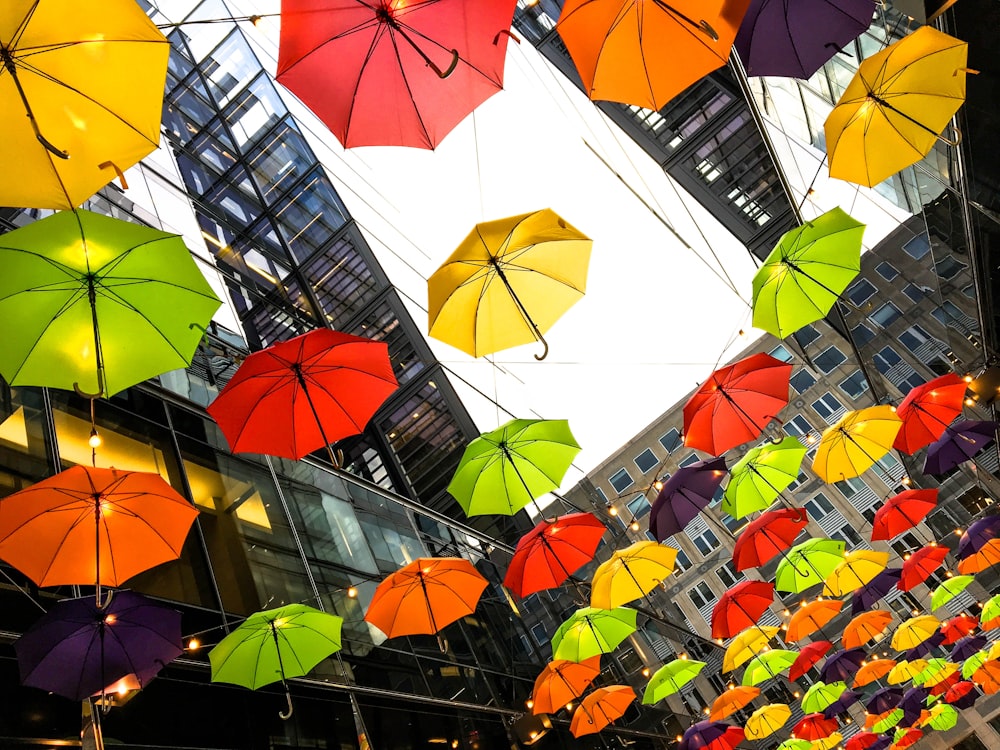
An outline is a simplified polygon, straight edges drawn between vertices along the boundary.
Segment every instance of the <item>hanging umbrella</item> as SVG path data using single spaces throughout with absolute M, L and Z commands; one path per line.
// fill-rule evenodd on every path
M 927 667 L 927 661 L 920 659 L 906 661 L 899 661 L 887 675 L 887 682 L 891 685 L 901 684 L 908 681 L 921 672 Z
M 889 452 L 896 435 L 901 425 L 901 421 L 890 406 L 881 405 L 848 412 L 836 423 L 825 430 L 818 445 L 812 467 L 824 482 L 835 482 L 859 476 Z
M 963 681 L 957 683 L 947 690 L 943 697 L 945 702 L 954 706 L 958 709 L 963 710 L 974 705 L 980 694 L 977 689 L 974 683 L 970 681 Z
M 857 615 L 843 628 L 842 641 L 845 648 L 857 648 L 863 646 L 871 641 L 883 637 L 893 619 L 893 615 L 888 610 L 870 610 Z
M 869 610 L 881 599 L 897 588 L 902 576 L 902 570 L 898 568 L 887 568 L 854 592 L 852 596 L 852 616 Z
M 745 734 L 743 728 L 727 724 L 723 722 L 707 721 L 702 721 L 689 726 L 684 732 L 676 750 L 733 750 L 745 740 Z
M 901 688 L 889 687 L 877 690 L 866 702 L 865 707 L 867 712 L 874 714 L 884 714 L 898 707 L 903 698 L 904 692 Z
M 760 581 L 744 580 L 725 591 L 720 597 L 713 609 L 711 620 L 712 638 L 726 638 L 734 636 L 739 632 L 757 624 L 761 616 L 774 601 L 774 585 L 768 582 Z
M 873 747 L 882 740 L 886 740 L 886 744 L 888 744 L 888 740 L 878 734 L 870 732 L 859 732 L 847 740 L 845 747 L 848 750 L 868 750 Z
M 867 655 L 862 649 L 849 649 L 836 652 L 828 657 L 820 674 L 823 681 L 828 683 L 835 682 L 846 682 L 854 678 L 866 660 Z
M 439 558 L 419 558 L 385 578 L 376 588 L 364 619 L 383 632 L 388 638 L 419 634 L 435 634 L 448 625 L 474 612 L 480 597 L 489 583 L 469 561 L 461 558 L 443 557 Z
M 917 550 L 903 559 L 901 579 L 897 585 L 900 590 L 908 591 L 922 583 L 943 563 L 949 552 L 948 548 L 934 543 Z
M 788 650 L 774 649 L 757 654 L 748 663 L 742 681 L 743 686 L 757 685 L 769 679 L 776 677 L 782 672 L 790 668 L 798 656 L 798 652 Z
M 825 582 L 823 593 L 836 596 L 845 596 L 863 587 L 886 569 L 889 553 L 860 549 L 846 554 L 843 561 L 830 573 Z
M 965 574 L 972 574 L 982 572 L 988 568 L 1000 563 L 1000 539 L 993 539 L 988 541 L 983 545 L 974 553 L 960 560 L 956 566 L 959 572 Z
M 800 654 L 789 670 L 788 676 L 789 680 L 794 681 L 803 676 L 810 668 L 818 663 L 832 648 L 832 644 L 830 641 L 820 640 L 807 644 L 800 649 Z
M 716 698 L 711 707 L 709 719 L 714 722 L 719 721 L 745 708 L 761 694 L 761 690 L 754 686 L 731 686 Z
M 621 642 L 635 631 L 637 614 L 635 610 L 622 607 L 611 610 L 596 609 L 588 607 L 579 609 L 560 625 L 552 639 L 553 658 L 580 662 L 599 654 L 612 652 Z
M 679 692 L 682 687 L 692 681 L 706 665 L 705 662 L 680 658 L 667 663 L 653 674 L 648 682 L 643 695 L 642 704 L 647 705 L 657 703 L 669 696 Z
M 715 455 L 720 455 L 731 448 L 759 437 L 768 424 L 788 402 L 789 378 L 793 366 L 763 353 L 758 353 L 715 371 L 683 406 L 684 445 Z
M 709 505 L 726 472 L 726 464 L 724 458 L 714 458 L 703 461 L 698 461 L 677 470 L 663 486 L 652 505 L 649 523 L 650 532 L 660 542 L 681 531 Z
M 977 652 L 988 646 L 989 642 L 984 636 L 974 635 L 976 636 L 968 636 L 957 641 L 950 652 L 949 658 L 955 661 L 963 662 Z
M 933 681 L 933 684 L 925 683 L 925 687 L 928 687 L 930 695 L 927 700 L 928 705 L 932 704 L 935 699 L 943 695 L 949 689 L 961 680 L 960 670 L 956 669 L 942 679 Z
M 984 693 L 991 695 L 1000 692 L 1000 662 L 994 659 L 990 659 L 982 663 L 972 674 L 972 680 L 982 689 Z
M 570 730 L 574 737 L 578 738 L 585 735 L 597 733 L 623 715 L 636 698 L 634 690 L 627 685 L 613 685 L 595 689 L 583 699 L 573 714 Z
M 809 740 L 790 738 L 779 744 L 775 750 L 812 750 L 812 744 Z
M 181 613 L 131 591 L 119 591 L 106 607 L 98 607 L 92 597 L 65 599 L 57 602 L 14 643 L 22 683 L 78 701 L 84 700 L 128 675 L 135 675 L 138 685 L 143 686 L 156 675 L 163 666 L 182 654 Z
M 940 645 L 951 645 L 968 636 L 975 631 L 979 623 L 978 618 L 967 614 L 963 614 L 955 617 L 943 622 L 939 631 L 943 637 Z M 978 646 L 977 648 L 972 651 L 978 650 Z
M 979 651 L 967 657 L 964 661 L 961 668 L 961 674 L 964 679 L 970 679 L 977 670 L 985 663 L 989 660 L 989 654 L 985 651 Z
M 446 261 L 428 280 L 429 334 L 476 358 L 537 340 L 545 346 L 545 353 L 535 359 L 544 359 L 549 350 L 543 335 L 585 292 L 592 241 L 550 209 L 478 224 Z
M 820 713 L 832 704 L 836 702 L 847 689 L 846 684 L 841 681 L 830 683 L 818 682 L 810 686 L 801 699 L 801 709 L 807 713 Z
M 458 502 L 468 516 L 491 514 L 512 515 L 549 491 L 558 489 L 566 472 L 580 450 L 566 420 L 537 420 L 515 419 L 473 440 L 467 447 L 447 490 Z
M 812 586 L 823 582 L 844 558 L 845 542 L 819 538 L 821 539 L 810 539 L 793 547 L 783 558 L 776 570 L 776 590 L 786 592 L 798 593 Z
M 920 729 L 912 728 L 901 728 L 896 731 L 892 747 L 896 750 L 902 750 L 913 745 L 921 739 L 924 735 Z
M 962 533 L 955 554 L 959 560 L 969 557 L 976 553 L 988 543 L 996 539 L 1000 539 L 1000 515 L 994 515 L 985 517 L 975 521 Z
M 833 732 L 830 736 L 811 742 L 810 750 L 831 750 L 839 746 L 843 738 L 841 732 Z
M 935 730 L 946 731 L 952 728 L 957 724 L 958 718 L 958 712 L 953 706 L 945 704 L 940 704 L 933 706 L 930 710 L 930 718 L 922 721 L 920 726 L 928 726 Z
M 790 643 L 798 641 L 820 630 L 840 613 L 843 602 L 832 599 L 823 599 L 804 603 L 792 613 L 787 625 L 785 640 Z
M 837 699 L 823 710 L 824 717 L 829 719 L 834 718 L 844 713 L 854 704 L 860 700 L 863 693 L 849 689 L 845 689 Z
M 749 661 L 758 654 L 766 650 L 768 643 L 778 632 L 779 628 L 775 626 L 759 626 L 755 625 L 741 633 L 737 634 L 724 653 L 722 672 L 729 672 Z
M 765 564 L 791 547 L 795 539 L 808 522 L 807 512 L 801 508 L 784 508 L 766 512 L 750 523 L 740 534 L 735 543 L 733 551 L 733 559 L 737 572 Z
M 779 338 L 785 338 L 806 325 L 825 317 L 847 287 L 860 272 L 861 243 L 865 227 L 838 207 L 784 234 L 753 277 L 753 325 Z
M 912 678 L 913 684 L 929 689 L 939 684 L 951 676 L 959 672 L 959 664 L 951 662 L 942 658 L 933 658 L 927 660 L 927 667 Z
M 828 737 L 834 733 L 839 726 L 837 721 L 824 718 L 822 714 L 818 713 L 813 713 L 805 716 L 795 725 L 792 731 L 792 737 L 799 739 L 804 739 L 814 742 Z
M 547 714 L 554 713 L 583 693 L 594 679 L 601 673 L 600 655 L 596 655 L 578 663 L 570 660 L 555 660 L 547 664 L 535 680 L 532 695 L 532 713 L 537 714 Z
M 867 685 L 888 675 L 898 662 L 891 659 L 884 658 L 882 659 L 876 659 L 863 664 L 857 671 L 854 678 L 854 687 L 862 687 Z
M 941 622 L 932 615 L 921 615 L 907 619 L 896 628 L 892 640 L 892 648 L 901 651 L 915 647 L 929 638 L 940 628 Z
M 593 576 L 591 591 L 591 606 L 602 609 L 612 609 L 644 597 L 668 578 L 673 571 L 678 550 L 648 540 L 636 542 L 622 550 L 616 550 L 607 561 L 598 566 Z
M 947 427 L 940 438 L 928 446 L 922 472 L 931 475 L 942 475 L 971 459 L 984 448 L 995 442 L 998 423 L 993 421 L 979 421 L 963 420 Z
M 796 480 L 807 449 L 795 437 L 785 437 L 779 444 L 771 443 L 755 447 L 746 453 L 730 470 L 731 476 L 722 500 L 722 510 L 738 520 L 753 512 L 767 509 L 783 490 Z
M 534 529 L 519 540 L 504 579 L 504 584 L 519 597 L 523 598 L 539 591 L 558 587 L 581 567 L 592 560 L 606 528 L 602 522 L 590 513 L 574 513 L 551 519 L 543 519 Z
M 888 541 L 916 526 L 937 506 L 938 490 L 934 489 L 910 489 L 891 497 L 876 511 L 872 524 L 873 528 L 871 536 L 872 541 Z
M 825 123 L 824 128 L 831 177 L 872 187 L 927 155 L 965 99 L 965 77 L 967 57 L 967 44 L 925 25 L 887 48 L 865 58 Z
M 0 101 L 7 116 L 0 140 L 0 160 L 12 169 L 0 188 L 0 206 L 69 209 L 79 205 L 115 177 L 159 147 L 163 95 L 170 44 L 140 7 L 130 0 L 108 0 L 97 7 L 31 2 L 6 3 L 3 13 L 0 61 L 9 82 Z
M 886 732 L 899 724 L 904 719 L 904 710 L 896 708 L 884 714 L 877 714 L 869 715 L 870 721 L 866 720 L 865 727 L 876 732 Z
M 203 332 L 220 304 L 179 236 L 82 210 L 73 212 L 61 212 L 8 233 L 0 239 L 0 263 L 5 269 L 0 295 L 0 318 L 5 321 L 0 343 L 0 374 L 11 385 L 45 386 L 78 391 L 86 396 L 112 395 L 162 373 L 189 365 Z
M 755 710 L 745 723 L 744 730 L 746 738 L 751 741 L 760 740 L 772 735 L 784 726 L 791 716 L 791 710 L 786 704 L 778 703 L 776 704 L 769 704 Z
M 961 414 L 968 385 L 964 379 L 953 373 L 949 373 L 912 388 L 897 408 L 897 415 L 904 422 L 892 447 L 909 455 L 939 439 L 948 425 Z
M 515 4 L 512 0 L 455 0 L 409 3 L 398 0 L 372 4 L 343 0 L 283 0 L 277 78 L 319 117 L 344 146 L 393 145 L 433 149 L 471 111 L 502 88 L 507 41 Z
M 980 619 L 980 625 L 983 630 L 991 630 L 1000 627 L 1000 593 L 990 598 L 983 604 Z

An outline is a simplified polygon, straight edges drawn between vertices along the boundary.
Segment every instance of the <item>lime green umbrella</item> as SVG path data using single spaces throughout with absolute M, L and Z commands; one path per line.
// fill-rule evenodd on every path
M 807 324 L 824 318 L 846 288 L 860 271 L 861 242 L 865 227 L 839 208 L 834 209 L 784 234 L 755 275 L 752 283 L 753 325 L 783 339 Z
M 973 582 L 974 578 L 972 575 L 960 575 L 947 579 L 932 592 L 931 601 L 931 607 L 932 611 L 942 607 L 967 588 Z
M 626 638 L 636 631 L 637 610 L 621 607 L 609 610 L 586 607 L 578 610 L 560 625 L 552 639 L 553 659 L 564 659 L 579 662 L 601 653 L 610 653 Z
M 752 512 L 766 509 L 798 476 L 800 467 L 807 450 L 795 437 L 786 437 L 779 444 L 769 443 L 753 448 L 730 469 L 730 478 L 722 502 L 722 509 L 735 519 L 740 519 Z
M 935 730 L 946 731 L 956 726 L 958 719 L 958 712 L 953 706 L 946 704 L 939 704 L 934 706 L 930 710 L 930 717 L 922 722 L 922 726 L 929 726 Z
M 287 678 L 304 676 L 325 659 L 341 649 L 341 631 L 343 619 L 301 604 L 292 604 L 253 614 L 215 646 L 209 653 L 212 681 L 230 683 L 254 689 L 280 681 L 285 688 L 288 710 L 282 717 L 286 719 L 292 714 L 292 703 L 286 682 Z
M 836 702 L 847 689 L 846 683 L 842 681 L 828 683 L 818 682 L 812 685 L 801 698 L 801 709 L 806 713 L 818 713 L 823 711 L 829 706 Z
M 949 676 L 958 669 L 958 664 L 939 657 L 927 659 L 927 666 L 917 674 L 913 676 L 911 680 L 913 684 L 919 686 L 930 683 L 930 687 L 937 684 L 943 679 Z
M 512 515 L 542 495 L 559 487 L 565 473 L 580 450 L 566 420 L 538 420 L 516 419 L 473 440 L 467 447 L 447 490 L 459 503 L 468 516 L 491 514 Z
M 206 327 L 220 304 L 179 236 L 82 210 L 61 212 L 0 237 L 0 319 L 0 376 L 13 385 L 47 386 L 78 391 L 88 397 L 110 396 L 147 379 L 189 365 Z
M 777 746 L 776 750 L 811 750 L 812 745 L 811 741 L 805 740 L 803 739 L 791 738 L 784 741 Z
M 645 689 L 642 700 L 643 704 L 654 704 L 679 691 L 683 686 L 687 684 L 706 666 L 705 662 L 680 658 L 667 663 L 653 674 Z
M 980 617 L 980 624 L 983 630 L 987 630 L 1000 625 L 1000 597 L 999 593 L 986 601 L 983 605 Z
M 797 593 L 812 586 L 823 582 L 844 559 L 845 542 L 822 538 L 808 540 L 791 548 L 780 562 L 776 570 L 775 587 L 778 591 Z
M 981 650 L 966 658 L 962 664 L 961 672 L 963 679 L 971 679 L 975 672 L 986 662 L 990 660 L 989 655 L 986 650 Z
M 903 709 L 897 708 L 888 713 L 885 717 L 874 723 L 870 728 L 871 731 L 877 733 L 883 733 L 896 726 L 903 718 L 905 713 Z
M 774 677 L 791 667 L 799 655 L 798 651 L 775 649 L 764 652 L 753 657 L 747 664 L 742 681 L 742 686 L 754 686 Z

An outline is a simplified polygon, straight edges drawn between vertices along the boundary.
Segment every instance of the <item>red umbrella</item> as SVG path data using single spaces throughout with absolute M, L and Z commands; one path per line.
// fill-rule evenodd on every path
M 896 587 L 903 591 L 908 591 L 926 580 L 930 574 L 940 566 L 949 552 L 948 548 L 934 544 L 930 544 L 915 551 L 903 561 L 901 578 Z
M 751 626 L 756 625 L 761 615 L 773 603 L 774 593 L 774 584 L 769 582 L 745 580 L 727 590 L 721 597 L 713 609 L 711 621 L 713 638 L 729 638 Z
M 793 681 L 802 676 L 831 650 L 832 644 L 830 641 L 820 640 L 808 644 L 800 649 L 799 656 L 789 669 L 788 678 Z
M 971 681 L 960 681 L 951 686 L 943 695 L 943 701 L 952 704 L 958 703 L 975 691 L 977 686 Z M 974 696 L 968 704 L 970 707 L 978 696 Z M 969 707 L 962 704 L 961 708 Z
M 910 489 L 889 498 L 885 502 L 875 513 L 871 537 L 872 541 L 880 540 L 887 541 L 914 527 L 924 519 L 928 513 L 936 507 L 938 496 L 938 489 Z
M 835 719 L 826 719 L 822 713 L 813 713 L 806 716 L 795 725 L 791 733 L 794 738 L 812 741 L 823 739 L 829 736 L 839 728 L 839 722 Z
M 960 615 L 945 621 L 941 626 L 939 630 L 944 635 L 944 639 L 940 645 L 952 645 L 961 639 L 973 633 L 977 628 L 979 624 L 978 618 L 968 615 Z
M 533 593 L 558 586 L 570 577 L 573 573 L 592 559 L 606 528 L 594 515 L 587 513 L 576 513 L 542 521 L 519 541 L 504 580 L 504 584 L 518 596 L 523 598 Z
M 908 728 L 894 742 L 892 746 L 895 750 L 902 750 L 913 745 L 921 739 L 924 735 L 922 730 L 915 728 Z
M 909 455 L 940 438 L 948 424 L 961 414 L 967 388 L 967 383 L 956 374 L 952 373 L 934 379 L 911 390 L 897 408 L 897 414 L 904 423 L 894 442 L 893 447 Z
M 934 696 L 943 695 L 950 689 L 959 683 L 962 679 L 961 670 L 956 670 L 951 674 L 940 682 L 932 686 L 928 689 L 930 694 Z
M 325 329 L 318 329 L 249 355 L 227 385 L 207 410 L 221 428 L 234 452 L 253 452 L 298 459 L 313 451 L 342 438 L 360 433 L 383 402 L 398 386 L 388 355 L 388 344 Z
M 737 539 L 733 552 L 733 558 L 737 572 L 762 565 L 791 547 L 795 539 L 808 522 L 808 515 L 804 508 L 791 508 L 768 511 L 764 513 L 748 525 Z
M 848 739 L 845 746 L 847 750 L 865 750 L 878 742 L 881 737 L 879 733 L 865 732 L 861 732 Z
M 277 79 L 299 97 L 325 123 L 344 146 L 393 145 L 433 148 L 472 110 L 502 88 L 504 61 L 516 0 L 283 0 Z
M 788 402 L 789 379 L 793 366 L 764 353 L 758 353 L 716 371 L 708 378 L 683 407 L 685 445 L 716 455 L 760 436 L 767 425 Z

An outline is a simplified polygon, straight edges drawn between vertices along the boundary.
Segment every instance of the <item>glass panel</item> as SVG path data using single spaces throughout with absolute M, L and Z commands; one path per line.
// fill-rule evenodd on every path
M 311 172 L 283 199 L 276 204 L 273 214 L 278 227 L 294 258 L 302 263 L 330 240 L 337 230 L 347 222 L 346 211 L 321 168 L 317 167 Z
M 287 110 L 264 72 L 223 111 L 223 118 L 229 125 L 238 146 L 242 149 L 253 144 L 259 139 L 287 114 Z

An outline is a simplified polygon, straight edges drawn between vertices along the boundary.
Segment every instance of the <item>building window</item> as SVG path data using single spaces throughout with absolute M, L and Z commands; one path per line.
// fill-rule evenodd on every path
M 601 488 L 595 486 L 593 489 L 599 499 L 599 505 L 606 506 L 608 501 L 606 496 L 604 492 Z
M 795 332 L 794 336 L 796 341 L 803 347 L 807 346 L 820 337 L 820 332 L 816 328 L 811 325 L 807 325 Z
M 642 517 L 649 513 L 651 507 L 645 495 L 638 495 L 626 505 L 634 518 L 637 519 Z
M 743 579 L 743 575 L 735 570 L 734 562 L 730 560 L 724 565 L 716 570 L 716 574 L 726 589 L 731 588 Z
M 888 262 L 881 262 L 875 269 L 878 274 L 888 281 L 894 280 L 899 274 L 898 270 Z
M 925 298 L 927 293 L 923 288 L 912 283 L 908 283 L 903 289 L 903 292 L 913 303 L 918 304 Z
M 779 345 L 767 353 L 771 356 L 783 362 L 791 362 L 793 358 L 790 352 L 783 345 Z
M 695 607 L 700 610 L 712 604 L 717 597 L 705 581 L 700 581 L 687 593 Z
M 848 499 L 859 493 L 870 489 L 866 483 L 858 477 L 854 477 L 834 483 L 843 496 Z
M 852 399 L 859 399 L 869 388 L 867 380 L 861 370 L 856 371 L 839 383 L 838 387 Z
M 719 541 L 713 532 L 709 529 L 706 529 L 699 534 L 691 538 L 692 542 L 702 555 L 706 556 L 719 546 Z
M 679 431 L 675 428 L 671 428 L 668 432 L 659 438 L 660 445 L 667 451 L 668 455 L 678 448 L 682 446 L 682 442 Z
M 797 393 L 802 394 L 816 383 L 816 379 L 806 369 L 800 369 L 790 377 L 790 383 Z
M 805 503 L 805 507 L 810 517 L 814 520 L 819 521 L 834 510 L 832 503 L 827 498 L 824 493 L 819 492 L 815 496 Z
M 928 234 L 922 234 L 916 236 L 903 245 L 903 250 L 914 259 L 922 259 L 930 250 L 930 244 Z
M 549 641 L 548 634 L 548 629 L 544 623 L 538 623 L 531 628 L 531 634 L 537 644 L 541 646 L 545 644 Z
M 818 354 L 814 359 L 814 363 L 824 374 L 828 374 L 836 367 L 846 360 L 846 356 L 835 346 L 831 346 Z
M 831 393 L 827 392 L 811 404 L 812 409 L 818 413 L 828 424 L 831 424 L 839 418 L 846 409 Z
M 873 356 L 873 362 L 880 373 L 884 375 L 894 366 L 900 363 L 902 359 L 895 350 L 887 345 Z
M 793 437 L 800 437 L 808 435 L 814 431 L 809 422 L 801 415 L 795 415 L 784 422 L 783 427 L 786 434 Z
M 611 485 L 619 494 L 623 492 L 635 482 L 625 468 L 621 468 L 613 475 L 609 479 Z
M 682 573 L 691 567 L 692 563 L 690 559 L 682 549 L 677 549 L 677 555 L 675 560 L 674 569 L 676 573 Z
M 847 549 L 854 549 L 862 544 L 862 539 L 851 525 L 848 524 L 830 534 L 831 538 L 845 542 Z
M 966 265 L 958 261 L 953 256 L 949 255 L 940 260 L 936 265 L 937 274 L 942 278 L 948 280 L 954 278 L 957 274 L 966 269 Z
M 846 296 L 854 305 L 860 306 L 877 293 L 877 288 L 870 282 L 866 279 L 862 278 L 857 281 L 848 288 L 846 292 Z
M 634 462 L 639 469 L 641 473 L 645 474 L 653 468 L 658 465 L 659 461 L 650 449 L 647 449 L 634 458 Z
M 886 302 L 868 317 L 873 321 L 882 327 L 886 328 L 902 316 L 901 311 L 894 305 L 890 302 Z
M 701 460 L 697 454 L 692 453 L 687 456 L 679 462 L 679 467 L 686 467 L 698 462 L 700 460 Z
M 903 331 L 899 336 L 899 341 L 910 351 L 915 353 L 920 346 L 928 342 L 936 340 L 927 333 L 923 328 L 918 325 L 914 325 Z M 942 343 L 941 348 L 945 348 Z
M 874 333 L 864 324 L 858 324 L 858 325 L 850 329 L 851 336 L 855 344 L 860 347 L 870 342 L 874 337 Z

